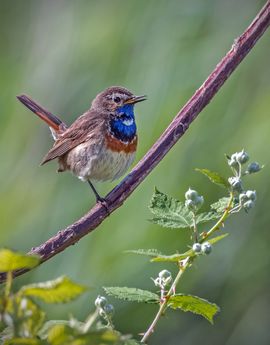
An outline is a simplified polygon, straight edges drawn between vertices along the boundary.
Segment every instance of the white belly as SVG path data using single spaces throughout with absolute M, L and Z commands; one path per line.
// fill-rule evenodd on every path
M 124 174 L 133 162 L 135 157 L 135 153 L 115 152 L 102 148 L 95 151 L 92 147 L 89 151 L 89 145 L 81 144 L 69 152 L 67 161 L 71 171 L 79 178 L 84 181 L 88 180 L 103 181 L 113 180 L 118 178 Z

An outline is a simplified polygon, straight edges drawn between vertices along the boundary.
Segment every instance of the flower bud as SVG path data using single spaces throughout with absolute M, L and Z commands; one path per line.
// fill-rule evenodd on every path
M 201 253 L 201 244 L 199 243 L 194 243 L 192 247 L 192 249 L 195 253 L 199 254 L 197 253 Z
M 248 198 L 246 194 L 247 193 L 241 193 L 239 196 L 239 201 L 241 205 L 248 200 Z
M 107 299 L 103 296 L 98 296 L 95 301 L 95 306 L 98 308 L 104 308 L 107 303 Z
M 255 206 L 255 205 L 254 201 L 250 200 L 246 201 L 243 205 L 243 206 L 246 211 L 248 211 Z
M 185 194 L 186 202 L 185 200 L 185 205 L 188 209 L 192 211 L 196 211 L 201 207 L 204 202 L 204 200 L 203 196 L 199 196 L 198 194 L 199 193 L 194 190 L 189 189 Z
M 242 183 L 241 179 L 237 177 L 230 177 L 229 176 L 228 181 L 232 188 L 232 190 L 239 192 L 241 192 L 243 190 Z
M 161 270 L 163 271 L 159 272 L 159 276 L 160 284 L 161 285 L 164 287 L 169 284 L 172 280 L 172 276 L 170 271 L 166 270 Z
M 209 254 L 211 253 L 212 249 L 212 245 L 208 242 L 204 242 L 203 244 L 202 242 L 201 249 L 203 253 L 208 255 Z
M 196 208 L 194 201 L 193 201 L 189 199 L 185 201 L 185 206 L 190 210 L 195 210 Z
M 242 151 L 237 153 L 236 155 L 237 157 L 237 161 L 241 164 L 242 164 L 246 163 L 249 159 L 249 157 L 247 153 L 243 150 Z
M 171 277 L 171 272 L 167 270 L 161 270 L 163 271 L 159 272 L 159 277 L 162 279 L 168 279 L 166 278 Z
M 112 304 L 106 304 L 103 309 L 103 310 L 106 315 L 111 317 L 114 313 L 114 308 Z
M 196 200 L 194 201 L 197 208 L 198 209 L 203 205 L 204 201 L 204 200 L 203 196 L 198 196 Z
M 253 162 L 248 165 L 246 173 L 250 174 L 255 173 L 261 170 L 263 168 L 258 164 L 260 163 L 254 162 Z
M 198 192 L 189 188 L 187 192 L 186 191 L 185 196 L 186 200 L 190 200 L 195 201 L 195 200 L 198 196 Z
M 256 195 L 256 191 L 247 190 L 249 191 L 245 191 L 247 192 L 245 193 L 248 199 L 254 201 L 255 201 L 257 197 Z

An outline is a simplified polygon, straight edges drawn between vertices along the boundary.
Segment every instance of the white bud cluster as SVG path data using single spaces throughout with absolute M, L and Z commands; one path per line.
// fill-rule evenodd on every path
M 162 270 L 159 274 L 157 278 L 153 280 L 155 285 L 161 288 L 161 290 L 164 290 L 166 286 L 170 284 L 172 280 L 172 275 L 170 271 L 166 270 Z
M 240 203 L 244 208 L 247 211 L 254 207 L 255 206 L 255 202 L 257 197 L 256 195 L 256 191 L 249 190 L 245 192 L 244 192 L 239 195 L 239 201 Z
M 228 161 L 229 166 L 236 168 L 238 166 L 246 163 L 249 159 L 249 157 L 247 153 L 243 150 L 241 152 L 237 152 L 231 155 L 230 159 Z
M 193 253 L 200 254 L 205 254 L 207 255 L 211 253 L 212 249 L 212 245 L 208 242 L 203 242 L 202 244 L 198 243 L 194 243 L 192 247 L 192 250 L 195 252 Z
M 102 317 L 106 318 L 108 317 L 110 318 L 114 313 L 114 308 L 112 304 L 108 304 L 106 297 L 102 296 L 98 296 L 95 301 L 95 305 L 99 311 L 99 313 Z
M 233 191 L 239 192 L 243 191 L 243 188 L 242 181 L 239 177 L 233 176 L 234 177 L 230 177 L 229 176 L 228 181 Z
M 200 209 L 204 202 L 204 198 L 198 194 L 198 192 L 189 188 L 187 192 L 185 194 L 185 206 L 190 210 L 195 212 Z
M 243 149 L 241 152 L 237 152 L 233 154 L 229 157 L 227 156 L 228 160 L 228 164 L 232 169 L 235 176 L 229 177 L 228 181 L 231 187 L 231 191 L 233 192 L 237 201 L 239 198 L 239 204 L 234 207 L 230 213 L 237 212 L 243 208 L 245 211 L 249 211 L 251 209 L 255 206 L 256 195 L 256 191 L 250 191 L 252 190 L 245 191 L 243 187 L 242 177 L 248 174 L 252 174 L 260 171 L 263 167 L 259 163 L 255 162 L 249 163 L 247 167 L 245 173 L 243 170 L 242 165 L 249 161 L 249 157 L 247 153 Z

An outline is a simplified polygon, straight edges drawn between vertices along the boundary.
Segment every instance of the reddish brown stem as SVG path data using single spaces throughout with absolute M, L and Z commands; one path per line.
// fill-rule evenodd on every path
M 155 167 L 182 136 L 192 122 L 204 108 L 212 99 L 221 87 L 263 34 L 270 24 L 270 0 L 268 0 L 265 5 L 250 25 L 241 36 L 235 39 L 231 49 L 219 63 L 201 86 L 179 112 L 174 119 L 153 146 L 134 168 L 128 176 L 106 196 L 108 208 L 110 213 L 122 205 L 127 198 Z M 41 255 L 41 262 L 46 261 L 74 243 L 90 232 L 97 228 L 108 215 L 108 211 L 102 205 L 97 204 L 85 215 L 80 219 L 66 228 L 60 231 L 54 236 L 39 246 L 32 249 L 29 253 Z M 27 270 L 14 271 L 14 276 L 22 274 Z M 5 274 L 0 274 L 0 281 L 4 281 L 6 277 Z

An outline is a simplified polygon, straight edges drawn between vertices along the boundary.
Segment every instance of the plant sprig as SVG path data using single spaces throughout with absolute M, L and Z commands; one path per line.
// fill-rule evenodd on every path
M 202 316 L 212 323 L 214 317 L 220 309 L 217 305 L 197 296 L 187 295 L 175 292 L 186 270 L 193 265 L 194 261 L 202 255 L 209 255 L 212 251 L 212 246 L 224 238 L 228 235 L 224 233 L 218 236 L 213 236 L 219 231 L 224 228 L 226 220 L 232 215 L 239 212 L 243 209 L 247 212 L 255 206 L 256 192 L 244 189 L 243 178 L 247 175 L 260 171 L 263 168 L 256 162 L 250 163 L 245 170 L 245 165 L 249 159 L 248 154 L 243 150 L 226 157 L 233 176 L 226 178 L 218 173 L 205 169 L 195 169 L 207 177 L 211 182 L 224 188 L 227 195 L 211 205 L 209 212 L 200 212 L 200 209 L 204 203 L 204 197 L 195 190 L 190 188 L 185 194 L 185 201 L 182 202 L 161 192 L 156 188 L 152 197 L 149 208 L 153 215 L 152 222 L 161 226 L 167 229 L 190 229 L 191 233 L 191 244 L 188 244 L 189 249 L 183 254 L 175 253 L 168 255 L 164 255 L 156 249 L 142 249 L 127 251 L 136 254 L 149 256 L 152 262 L 172 262 L 177 264 L 178 268 L 178 272 L 173 279 L 171 272 L 165 269 L 160 272 L 157 278 L 153 279 L 155 286 L 159 288 L 159 296 L 150 291 L 124 287 L 105 288 L 105 292 L 114 297 L 131 301 L 160 304 L 158 310 L 153 320 L 141 339 L 142 344 L 146 342 L 153 332 L 161 316 L 166 312 L 167 308 L 178 309 L 185 311 L 189 311 Z M 200 225 L 209 221 L 216 222 L 206 231 L 200 231 Z M 151 295 L 152 293 L 152 298 L 146 298 Z
M 0 270 L 7 273 L 7 280 L 5 288 L 0 293 L 0 342 L 4 345 L 16 345 L 20 344 L 35 345 L 86 345 L 90 344 L 123 345 L 135 345 L 137 341 L 133 341 L 130 336 L 125 336 L 115 330 L 113 324 L 112 319 L 114 307 L 108 303 L 105 297 L 98 296 L 95 302 L 96 310 L 88 316 L 84 322 L 82 322 L 72 317 L 68 320 L 52 320 L 46 321 L 46 314 L 37 302 L 40 301 L 47 304 L 53 304 L 66 303 L 79 297 L 87 290 L 87 288 L 74 282 L 67 277 L 63 276 L 47 282 L 25 285 L 16 292 L 12 292 L 12 271 L 18 269 L 26 269 L 35 267 L 39 264 L 40 258 L 36 256 L 31 256 L 19 253 L 6 249 L 0 249 Z

